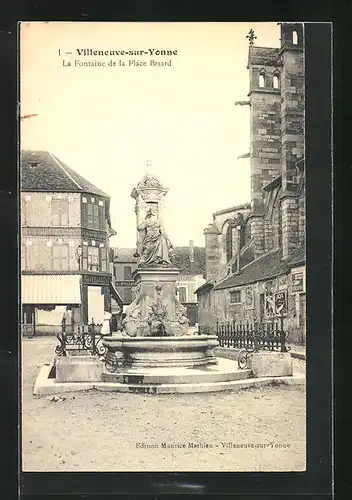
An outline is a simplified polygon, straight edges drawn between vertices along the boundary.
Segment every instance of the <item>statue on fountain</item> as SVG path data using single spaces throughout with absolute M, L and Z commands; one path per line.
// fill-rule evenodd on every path
M 140 258 L 139 266 L 164 265 L 172 265 L 171 258 L 172 244 L 165 231 L 162 225 L 159 221 L 156 215 L 155 209 L 151 207 L 147 212 L 145 219 L 138 227 L 139 235 L 139 242 L 136 256 Z

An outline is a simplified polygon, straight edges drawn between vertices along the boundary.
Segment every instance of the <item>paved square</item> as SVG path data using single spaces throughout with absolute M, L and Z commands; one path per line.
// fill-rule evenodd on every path
M 148 396 L 135 394 L 105 393 L 94 391 L 63 394 L 64 400 L 56 402 L 32 394 L 34 382 L 41 366 L 52 361 L 56 338 L 40 338 L 32 340 L 26 339 L 22 341 L 22 377 L 23 381 L 22 426 L 22 458 L 24 471 L 295 471 L 305 470 L 305 386 L 288 387 L 270 387 L 233 392 L 195 394 L 163 395 Z M 305 369 L 305 361 L 294 360 L 294 373 L 302 373 Z

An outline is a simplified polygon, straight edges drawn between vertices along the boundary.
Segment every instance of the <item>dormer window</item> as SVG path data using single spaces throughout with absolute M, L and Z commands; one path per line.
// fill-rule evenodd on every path
M 298 38 L 297 31 L 295 30 L 293 30 L 292 35 L 292 43 L 295 45 L 299 44 L 298 43 Z

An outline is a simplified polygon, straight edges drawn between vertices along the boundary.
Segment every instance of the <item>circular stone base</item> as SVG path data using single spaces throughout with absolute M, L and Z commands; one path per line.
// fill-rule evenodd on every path
M 115 337 L 113 336 L 105 337 L 103 343 L 107 348 L 109 353 L 115 355 L 119 360 L 119 364 L 125 367 L 140 367 L 144 368 L 153 367 L 192 367 L 206 366 L 210 364 L 216 364 L 216 360 L 214 351 L 218 344 L 217 336 L 199 335 L 186 335 L 175 337 Z

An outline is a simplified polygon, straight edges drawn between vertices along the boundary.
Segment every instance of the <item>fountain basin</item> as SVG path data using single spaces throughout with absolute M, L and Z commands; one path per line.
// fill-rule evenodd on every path
M 201 335 L 185 335 L 176 337 L 123 337 L 109 336 L 104 338 L 103 343 L 108 349 L 108 353 L 116 356 L 121 366 L 128 367 L 190 367 L 205 366 L 218 363 L 214 352 L 218 344 L 217 336 Z

